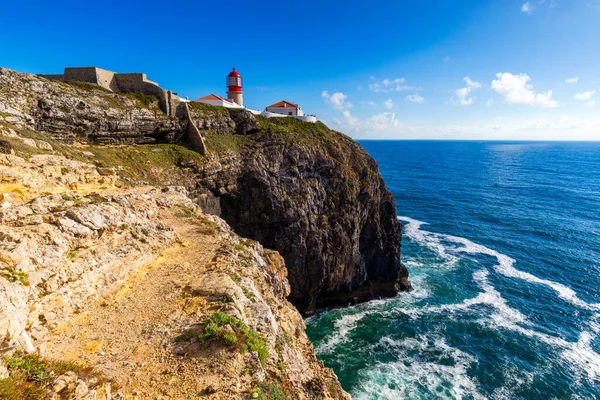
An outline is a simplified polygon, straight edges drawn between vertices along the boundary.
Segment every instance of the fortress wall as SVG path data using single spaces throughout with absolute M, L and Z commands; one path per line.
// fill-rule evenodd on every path
M 159 101 L 159 107 L 166 113 L 171 116 L 175 116 L 177 106 L 180 102 L 177 96 L 176 96 L 170 91 L 165 90 L 159 87 L 157 83 L 151 81 L 146 78 L 146 74 L 140 73 L 130 73 L 126 74 L 115 74 L 116 81 L 121 92 L 132 92 L 143 93 L 149 95 L 153 95 L 157 97 Z
M 64 74 L 39 74 L 38 76 L 42 77 L 46 79 L 53 80 L 64 80 Z
M 96 84 L 99 84 L 97 78 L 96 67 L 79 67 L 75 68 L 65 68 L 64 73 L 64 80 L 71 81 L 84 82 Z
M 96 76 L 97 84 L 107 89 L 117 92 L 118 88 L 117 83 L 115 78 L 116 74 L 114 72 L 106 70 L 100 68 L 96 68 Z

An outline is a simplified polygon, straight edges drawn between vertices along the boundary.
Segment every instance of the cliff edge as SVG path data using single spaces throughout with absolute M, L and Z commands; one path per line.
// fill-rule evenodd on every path
M 320 123 L 313 124 L 287 118 L 266 119 L 243 110 L 232 110 L 195 103 L 182 104 L 174 118 L 163 113 L 154 98 L 136 94 L 116 94 L 91 84 L 53 81 L 0 68 L 0 154 L 2 208 L 0 212 L 0 262 L 1 344 L 18 360 L 0 367 L 0 377 L 22 364 L 15 349 L 27 353 L 38 352 L 52 357 L 84 360 L 126 391 L 154 397 L 201 393 L 212 398 L 233 398 L 283 393 L 294 398 L 347 398 L 333 373 L 316 360 L 299 313 L 311 314 L 319 307 L 349 304 L 392 295 L 409 288 L 408 273 L 400 261 L 401 225 L 397 222 L 394 200 L 380 176 L 377 164 L 357 143 Z M 62 377 L 60 390 L 76 390 L 80 381 L 97 391 L 108 389 L 81 376 Z

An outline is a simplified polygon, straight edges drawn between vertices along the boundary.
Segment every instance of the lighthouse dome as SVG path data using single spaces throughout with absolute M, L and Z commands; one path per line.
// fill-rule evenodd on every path
M 231 71 L 228 76 L 229 77 L 240 77 L 240 75 L 236 70 L 234 66 L 232 73 Z

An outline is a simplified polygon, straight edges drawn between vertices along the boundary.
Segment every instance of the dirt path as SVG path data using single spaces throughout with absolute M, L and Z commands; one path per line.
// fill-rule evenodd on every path
M 187 280 L 194 275 L 205 273 L 205 265 L 217 256 L 220 240 L 186 218 L 178 218 L 171 215 L 165 221 L 174 228 L 181 237 L 182 242 L 166 250 L 152 263 L 144 266 L 135 274 L 112 296 L 92 302 L 71 320 L 54 331 L 47 343 L 47 355 L 56 358 L 83 361 L 94 366 L 114 381 L 113 390 L 116 385 L 123 393 L 143 399 L 164 398 L 195 398 L 209 386 L 219 386 L 218 378 L 207 370 L 207 359 L 182 357 L 173 354 L 173 339 L 181 333 L 182 328 L 194 323 L 194 314 L 203 306 L 201 298 L 190 309 L 189 298 L 183 289 Z M 224 393 L 211 398 L 229 398 Z M 105 399 L 100 392 L 98 398 Z

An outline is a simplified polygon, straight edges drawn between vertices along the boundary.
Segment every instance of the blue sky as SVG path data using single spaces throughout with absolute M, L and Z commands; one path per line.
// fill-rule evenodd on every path
M 330 126 L 360 139 L 408 138 L 475 139 L 600 139 L 600 0 L 520 0 L 402 1 L 398 0 L 360 1 L 304 1 L 288 7 L 284 3 L 257 1 L 206 2 L 104 1 L 35 1 L 3 3 L 0 19 L 0 66 L 30 73 L 61 73 L 63 66 L 97 66 L 120 72 L 146 72 L 149 78 L 185 97 L 195 98 L 210 93 L 225 94 L 224 79 L 234 64 L 243 76 L 246 106 L 261 110 L 267 105 L 283 99 L 299 103 L 306 112 L 316 114 Z

